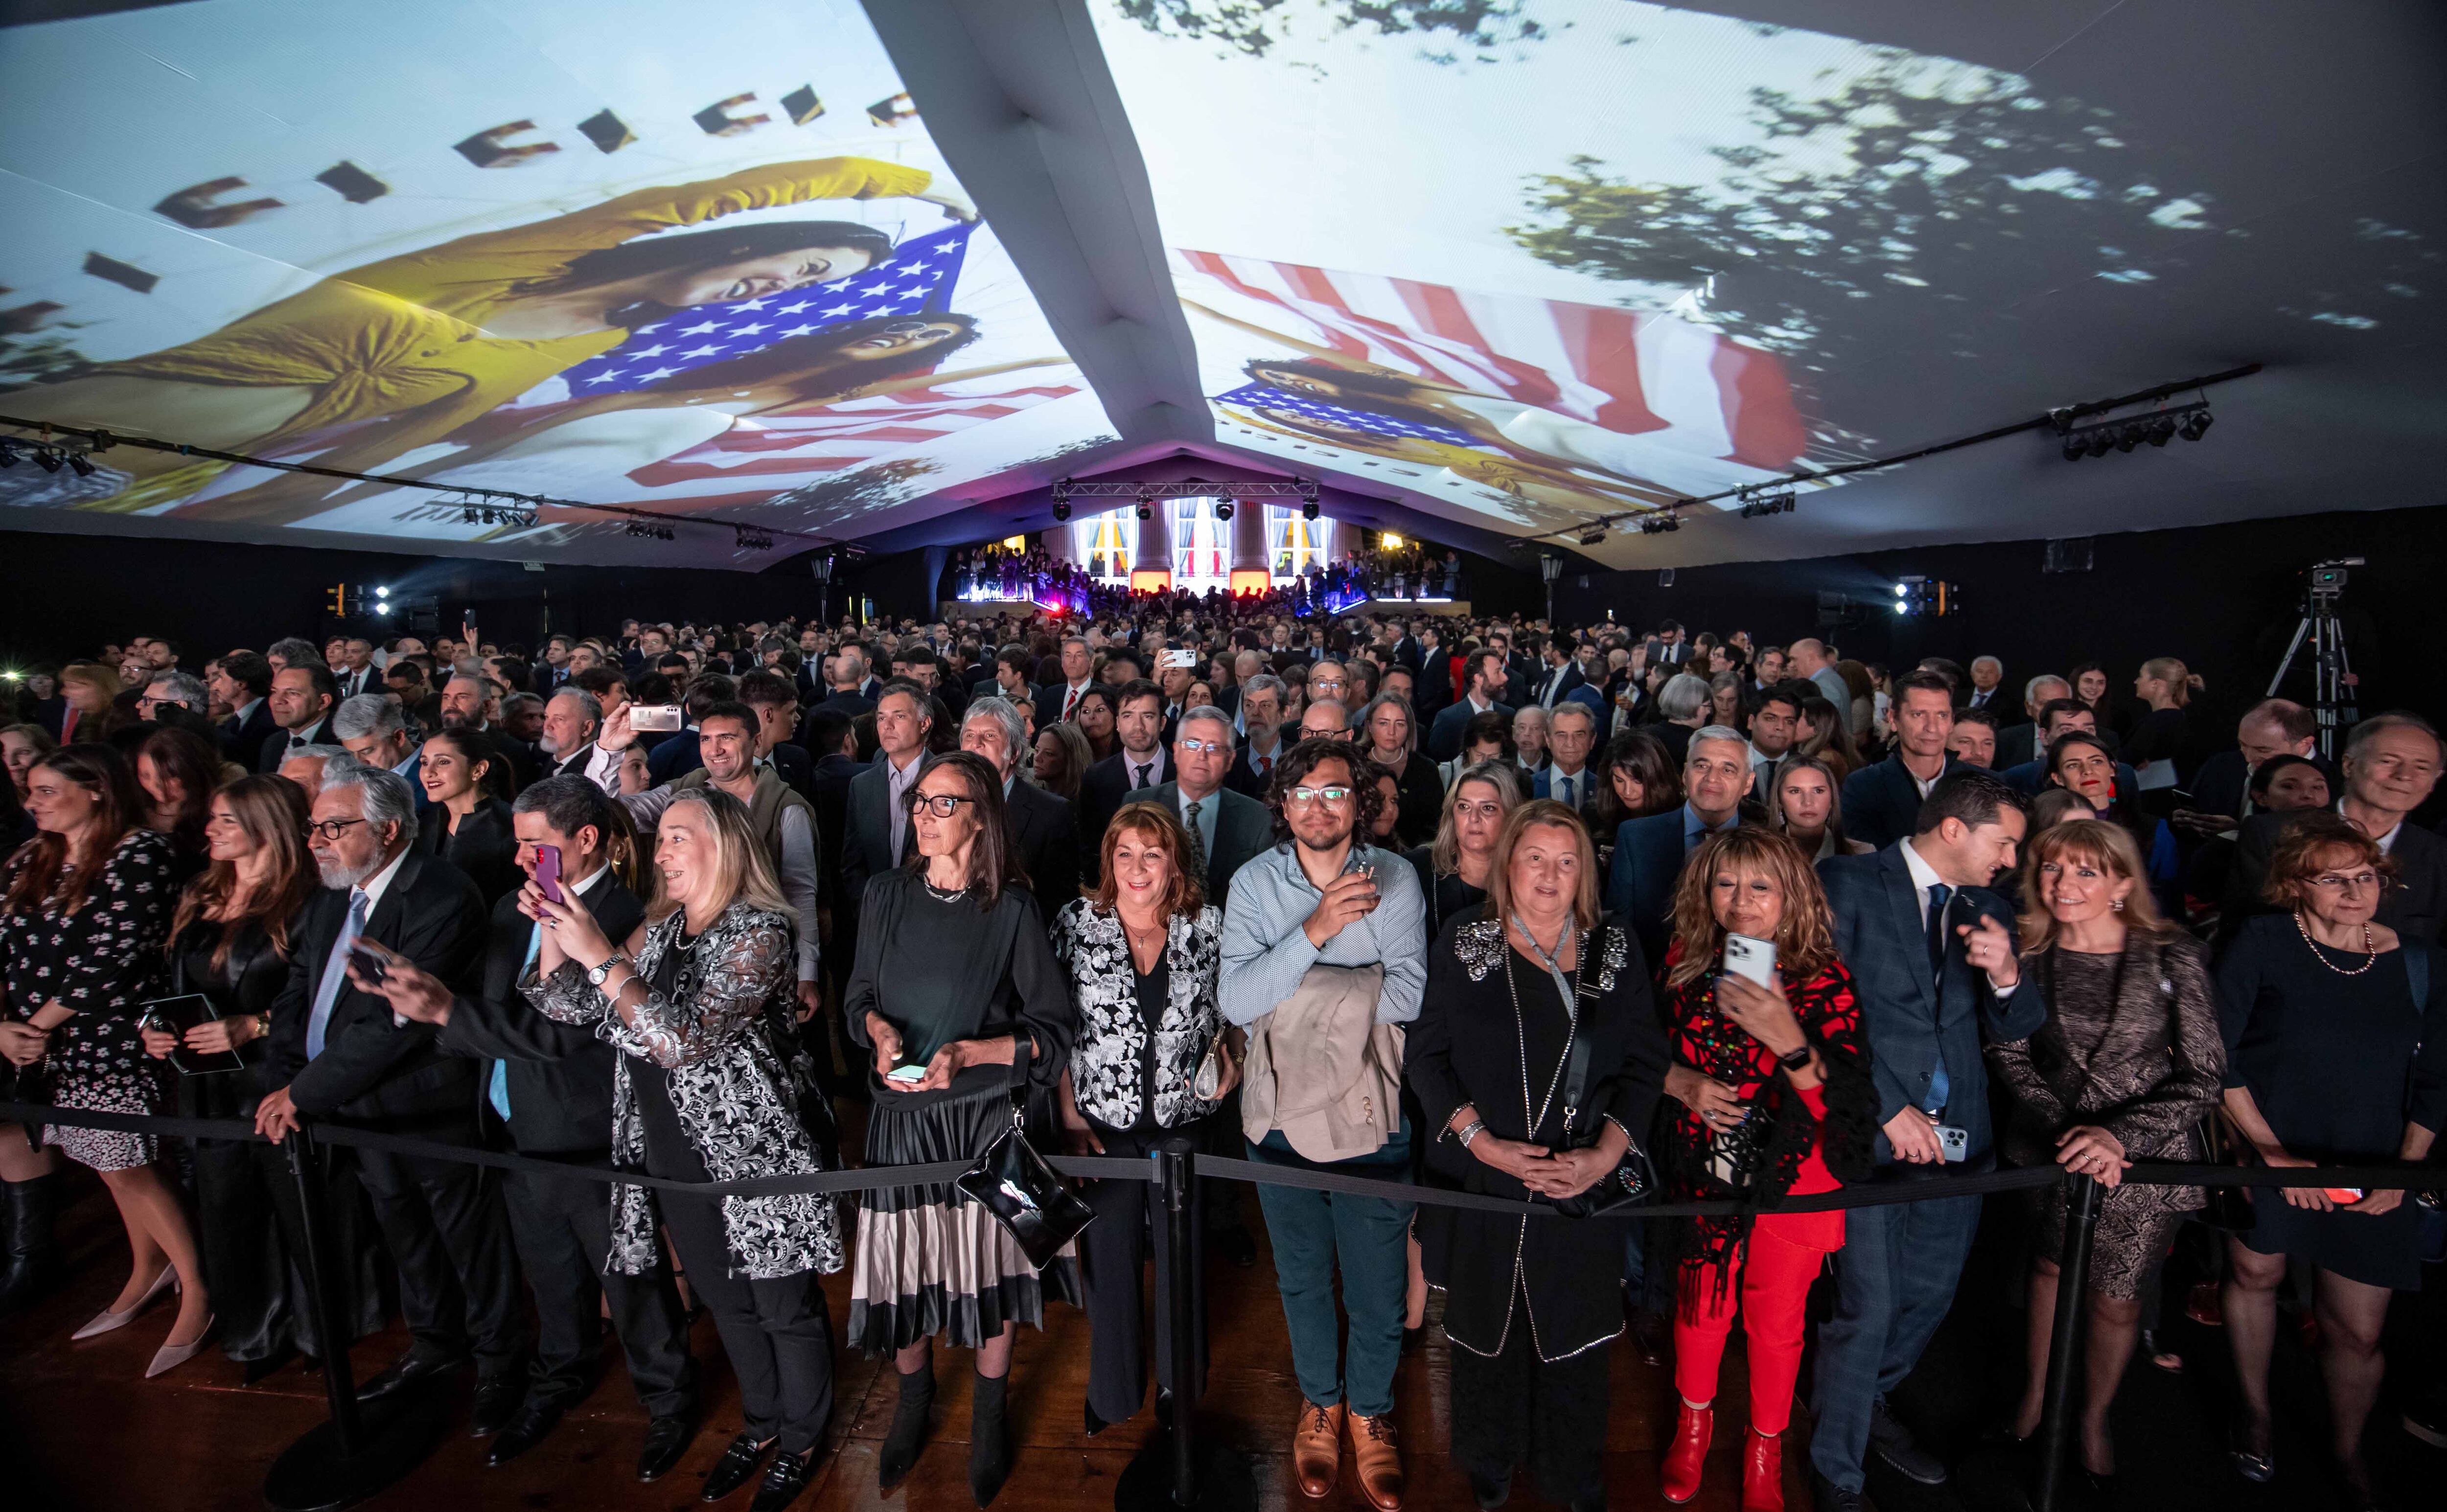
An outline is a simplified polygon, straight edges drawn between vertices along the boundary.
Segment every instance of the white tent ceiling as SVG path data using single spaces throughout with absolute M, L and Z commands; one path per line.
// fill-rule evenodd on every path
M 1333 513 L 1477 547 L 1534 535 L 1616 567 L 1774 558 L 1927 542 L 2083 534 L 2439 501 L 2447 20 L 2418 4 L 1825 0 L 1668 8 L 1619 0 L 468 0 L 384 12 L 272 0 L 129 6 L 35 0 L 0 36 L 0 415 L 647 513 L 673 538 L 633 537 L 622 515 L 547 503 L 526 520 L 468 520 L 464 500 L 117 448 L 75 469 L 0 468 L 0 524 L 535 558 L 762 567 L 827 539 L 894 547 L 1043 525 L 1048 482 L 1066 474 L 1318 477 Z M 1982 431 L 2074 404 L 2258 362 L 2261 373 L 2212 389 L 2207 437 L 2071 463 L 2039 432 L 1800 492 L 1796 510 L 1763 520 L 1686 507 L 1681 530 L 1578 544 L 1584 522 Z

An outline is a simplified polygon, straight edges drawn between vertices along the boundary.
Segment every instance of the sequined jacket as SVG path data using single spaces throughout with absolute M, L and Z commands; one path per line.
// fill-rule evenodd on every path
M 1052 928 L 1053 950 L 1069 981 L 1079 1020 L 1071 1061 L 1074 1095 L 1081 1110 L 1108 1127 L 1129 1129 L 1137 1124 L 1144 1107 L 1146 1079 L 1153 1084 L 1155 1123 L 1169 1129 L 1212 1114 L 1220 1105 L 1194 1098 L 1187 1087 L 1213 1039 L 1224 1028 L 1217 998 L 1223 916 L 1219 908 L 1205 906 L 1194 916 L 1176 912 L 1168 921 L 1166 953 L 1169 974 L 1167 1001 L 1156 1030 L 1151 1076 L 1140 1076 L 1148 1031 L 1136 996 L 1135 973 L 1120 917 L 1098 913 L 1091 899 L 1077 898 L 1062 906 Z

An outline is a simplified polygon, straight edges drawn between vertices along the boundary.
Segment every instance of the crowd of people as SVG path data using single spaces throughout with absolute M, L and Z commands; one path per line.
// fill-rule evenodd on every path
M 1202 594 L 1184 586 L 1160 589 L 1131 587 L 1073 561 L 1057 559 L 1041 545 L 1019 549 L 997 542 L 955 552 L 946 569 L 951 598 L 961 603 L 1034 602 L 1062 614 L 1091 617 L 1172 617 L 1198 614 L 1220 618 L 1334 614 L 1373 596 L 1394 600 L 1452 600 L 1461 594 L 1463 567 L 1459 553 L 1448 549 L 1440 556 L 1420 542 L 1356 547 L 1325 560 L 1312 558 L 1295 572 L 1289 552 L 1279 553 L 1267 589 L 1210 587 Z
M 496 1465 L 539 1445 L 597 1380 L 606 1314 L 649 1419 L 637 1473 L 668 1474 L 699 1427 L 690 1308 L 711 1313 L 745 1417 L 703 1489 L 776 1512 L 806 1485 L 832 1414 L 835 1339 L 894 1362 L 898 1392 L 878 1482 L 908 1477 L 933 1428 L 937 1342 L 972 1355 L 968 1482 L 983 1506 L 1012 1474 L 1009 1385 L 1015 1332 L 1066 1302 L 1090 1317 L 1089 1432 L 1146 1409 L 1145 1185 L 1087 1183 L 1093 1222 L 1042 1264 L 956 1184 L 705 1199 L 668 1185 L 976 1159 L 1015 1125 L 1043 1149 L 1139 1156 L 1175 1135 L 1261 1164 L 1555 1204 L 1563 1219 L 1264 1182 L 1256 1189 L 1302 1404 L 1287 1434 L 1301 1492 L 1327 1496 L 1347 1464 L 1376 1512 L 1403 1504 L 1395 1371 L 1436 1315 L 1451 1349 L 1450 1442 L 1482 1508 L 1502 1505 L 1519 1470 L 1577 1512 L 1602 1507 L 1612 1340 L 1671 1364 L 1678 1399 L 1660 1474 L 1670 1502 L 1701 1494 L 1731 1330 L 1745 1334 L 1739 1504 L 1782 1508 L 1794 1403 L 1809 1402 L 1808 1476 L 1819 1508 L 1858 1508 L 1871 1457 L 1926 1484 L 1951 1474 L 1891 1401 L 1951 1307 L 1984 1215 L 2016 1219 L 2030 1329 L 2026 1385 L 1992 1430 L 2011 1442 L 2038 1428 L 2067 1207 L 2063 1187 L 1739 1218 L 1641 1219 L 1640 1198 L 1767 1201 L 1933 1172 L 2053 1162 L 2107 1187 L 2087 1287 L 2077 1468 L 2102 1489 L 2118 1468 L 2108 1408 L 2168 1307 L 2222 1326 L 2234 1356 L 2230 1464 L 2251 1482 L 2277 1473 L 2268 1373 L 2282 1306 L 2316 1319 L 2334 1477 L 2377 1505 L 2364 1439 L 2383 1384 L 2381 1329 L 2395 1294 L 2422 1292 L 2429 1354 L 2406 1362 L 2404 1427 L 2441 1446 L 2439 1210 L 2400 1191 L 2218 1190 L 2127 1181 L 2138 1162 L 2229 1158 L 2279 1166 L 2425 1162 L 2447 1103 L 2447 1013 L 2430 994 L 2447 848 L 2434 828 L 2440 738 L 2412 713 L 2363 718 L 2327 761 L 2308 709 L 2272 698 L 2214 731 L 2189 712 L 2200 682 L 2176 659 L 2038 672 L 2013 693 L 1997 658 L 1868 666 L 1823 642 L 1489 618 L 1320 616 L 1176 597 L 1110 611 L 871 626 L 626 624 L 600 638 L 286 641 L 203 657 L 146 636 L 21 682 L 0 792 L 0 1042 L 18 1098 L 69 1109 L 247 1119 L 260 1141 L 180 1141 L 65 1125 L 0 1126 L 9 1232 L 0 1307 L 21 1310 L 60 1281 L 61 1159 L 99 1173 L 127 1231 L 126 1282 L 78 1337 L 125 1327 L 174 1290 L 177 1312 L 148 1374 L 175 1369 L 216 1340 L 249 1377 L 332 1346 L 300 1298 L 298 1213 L 273 1143 L 310 1120 L 600 1168 L 599 1181 L 327 1144 L 351 1326 L 384 1322 L 370 1261 L 387 1255 L 411 1345 L 362 1389 L 371 1398 L 473 1377 L 472 1423 Z M 1205 1323 L 1204 1266 L 1258 1258 L 1241 1186 L 1205 1183 L 1190 1285 Z M 848 1269 L 853 1300 L 838 1330 L 817 1276 Z

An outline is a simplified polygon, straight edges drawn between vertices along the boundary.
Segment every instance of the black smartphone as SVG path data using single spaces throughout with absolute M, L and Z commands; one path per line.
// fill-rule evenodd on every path
M 351 949 L 350 959 L 357 973 L 372 983 L 379 983 L 385 980 L 388 969 L 387 962 L 384 957 L 360 946 Z

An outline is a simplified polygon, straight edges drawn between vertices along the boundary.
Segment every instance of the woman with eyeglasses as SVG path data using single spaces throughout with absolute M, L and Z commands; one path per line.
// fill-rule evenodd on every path
M 1067 1065 L 1077 1018 L 1039 906 L 1016 857 L 998 772 L 981 757 L 963 750 L 930 759 L 911 791 L 907 863 L 871 879 L 862 900 L 856 955 L 844 998 L 844 1030 L 869 1055 L 870 1113 L 864 1157 L 871 1167 L 974 1160 L 1014 1125 L 1015 1099 L 1053 1093 Z M 849 1338 L 870 1355 L 892 1354 L 898 1374 L 899 1403 L 878 1459 L 879 1486 L 888 1490 L 910 1473 L 926 1439 L 935 1391 L 933 1337 L 976 1351 L 968 1480 L 978 1505 L 990 1503 L 1013 1468 L 1005 1393 L 1017 1324 L 1042 1328 L 1047 1290 L 1073 1304 L 1081 1300 L 1076 1260 L 1066 1252 L 1041 1275 L 987 1210 L 948 1182 L 869 1192 L 860 1210 Z
M 2267 870 L 2264 898 L 2285 911 L 2248 919 L 2218 963 L 2215 978 L 2227 1061 L 2223 1110 L 2262 1164 L 2278 1168 L 2422 1162 L 2447 1111 L 2447 991 L 2433 946 L 2377 922 L 2374 915 L 2398 868 L 2377 842 L 2341 816 L 2311 811 L 2292 818 L 2278 841 Z M 2242 1402 L 2229 1442 L 2229 1459 L 2245 1479 L 2266 1483 L 2276 1473 L 2268 1370 L 2277 1327 L 2275 1294 L 2292 1260 L 2315 1268 L 2320 1359 L 2329 1405 L 2332 1455 L 2357 1507 L 2370 1505 L 2376 1493 L 2361 1440 L 2385 1371 L 2380 1342 L 2392 1291 L 2421 1288 L 2419 1209 L 2399 1189 L 2353 1193 L 2303 1186 L 2251 1189 L 2254 1226 L 2229 1238 L 2229 1271 L 2222 1305 Z
M 1402 849 L 1428 843 L 1436 833 L 1443 805 L 1445 784 L 1434 764 L 1417 753 L 1417 723 L 1408 700 L 1388 692 L 1369 701 L 1352 726 L 1371 760 L 1393 778 L 1399 797 L 1393 833 Z

